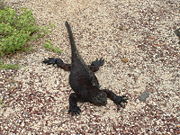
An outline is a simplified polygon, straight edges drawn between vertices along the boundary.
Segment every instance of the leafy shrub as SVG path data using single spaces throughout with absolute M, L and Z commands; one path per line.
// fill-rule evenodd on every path
M 1 97 L 0 99 L 0 107 L 1 109 L 4 105 L 3 99 Z
M 0 56 L 6 55 L 7 54 L 14 53 L 17 51 L 24 50 L 27 44 L 27 42 L 35 40 L 43 36 L 48 33 L 48 29 L 46 28 L 39 27 L 36 23 L 32 13 L 30 10 L 26 9 L 22 9 L 22 10 L 18 12 L 15 10 L 11 8 L 3 8 L 5 9 L 0 9 Z
M 62 51 L 57 47 L 53 46 L 53 45 L 50 41 L 46 41 L 44 45 L 45 48 L 50 51 L 57 53 L 61 53 Z
M 4 63 L 0 61 L 0 69 L 19 69 L 21 67 L 19 65 L 15 64 L 4 64 Z

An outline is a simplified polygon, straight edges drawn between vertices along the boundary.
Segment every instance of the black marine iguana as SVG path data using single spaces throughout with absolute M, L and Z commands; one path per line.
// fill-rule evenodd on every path
M 99 67 L 103 65 L 105 61 L 101 58 L 100 60 L 97 59 L 87 66 L 84 61 L 79 54 L 77 49 L 75 43 L 70 25 L 66 21 L 65 25 L 67 29 L 71 46 L 71 52 L 72 54 L 71 59 L 72 63 L 68 64 L 64 63 L 61 59 L 57 58 L 49 58 L 44 60 L 43 63 L 50 65 L 50 64 L 55 65 L 55 64 L 66 71 L 70 71 L 69 80 L 70 85 L 74 92 L 75 93 L 70 94 L 69 99 L 69 111 L 68 111 L 71 115 L 75 115 L 80 114 L 81 110 L 80 109 L 77 105 L 77 102 L 89 102 L 95 105 L 100 106 L 105 106 L 107 103 L 107 98 L 111 99 L 118 107 L 123 107 L 124 109 L 126 102 L 127 104 L 127 97 L 125 96 L 118 96 L 111 91 L 107 89 L 100 90 L 100 86 L 94 72 L 98 71 Z

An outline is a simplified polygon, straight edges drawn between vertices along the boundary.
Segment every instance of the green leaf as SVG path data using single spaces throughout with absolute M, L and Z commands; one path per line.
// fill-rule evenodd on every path
M 0 56 L 1 56 L 17 52 L 18 51 L 22 51 L 27 49 L 23 49 L 29 46 L 26 45 L 32 41 L 36 40 L 46 35 L 50 31 L 48 27 L 41 27 L 37 25 L 34 17 L 31 10 L 25 9 L 20 10 L 22 11 L 17 11 L 11 8 L 3 8 L 5 9 L 0 9 Z
M 50 41 L 46 41 L 44 45 L 45 48 L 50 51 L 57 53 L 61 53 L 63 51 L 57 47 L 53 46 L 53 45 Z

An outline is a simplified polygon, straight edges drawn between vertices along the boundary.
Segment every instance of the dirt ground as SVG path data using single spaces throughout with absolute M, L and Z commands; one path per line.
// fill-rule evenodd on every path
M 52 24 L 56 26 L 49 36 L 33 44 L 35 51 L 28 53 L 17 54 L 11 59 L 5 58 L 6 63 L 14 63 L 22 65 L 21 70 L 1 70 L 0 79 L 0 96 L 1 100 L 0 109 L 0 135 L 80 135 L 97 135 L 105 134 L 110 135 L 180 135 L 180 49 L 179 38 L 173 32 L 180 27 L 180 0 L 8 0 L 8 4 L 16 8 L 26 7 L 32 9 L 33 13 L 37 19 L 37 23 L 40 25 Z M 109 100 L 107 106 L 102 107 L 98 107 L 88 103 L 78 103 L 82 111 L 80 116 L 71 117 L 68 113 L 68 97 L 72 91 L 68 83 L 68 77 L 69 73 L 55 67 L 42 64 L 43 58 L 54 57 L 60 57 L 66 62 L 70 63 L 70 47 L 64 23 L 66 20 L 72 25 L 74 34 L 80 54 L 88 64 L 97 58 L 103 57 L 105 60 L 105 64 L 96 74 L 102 88 L 108 88 L 120 95 L 128 94 L 129 100 L 126 108 L 117 112 L 115 104 Z M 49 40 L 64 51 L 60 54 L 56 54 L 45 50 L 41 45 L 45 40 Z

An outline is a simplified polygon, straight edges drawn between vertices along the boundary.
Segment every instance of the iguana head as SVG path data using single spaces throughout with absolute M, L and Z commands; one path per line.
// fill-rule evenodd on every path
M 107 94 L 104 92 L 99 90 L 96 94 L 91 97 L 91 103 L 92 103 L 98 106 L 105 106 L 107 103 Z

